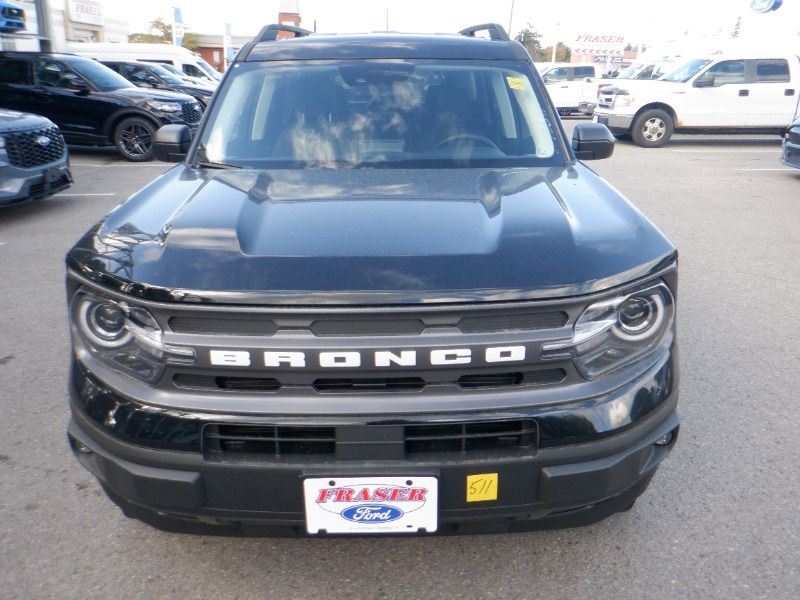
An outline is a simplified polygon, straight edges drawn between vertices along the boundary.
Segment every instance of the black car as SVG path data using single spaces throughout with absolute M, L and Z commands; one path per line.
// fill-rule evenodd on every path
M 148 87 L 186 94 L 193 97 L 205 107 L 208 103 L 214 91 L 213 87 L 191 84 L 178 77 L 159 64 L 130 61 L 110 61 L 102 60 L 101 63 L 110 68 L 138 87 Z
M 45 116 L 57 124 L 69 144 L 101 146 L 115 145 L 122 156 L 135 162 L 152 159 L 152 140 L 157 129 L 164 124 L 183 124 L 195 129 L 202 116 L 203 108 L 194 98 L 182 94 L 138 88 L 115 72 L 94 60 L 71 55 L 16 52 L 0 52 L 0 107 L 31 112 Z
M 784 165 L 797 168 L 800 168 L 800 118 L 787 130 L 784 138 L 783 147 L 783 151 L 781 161 Z
M 69 442 L 76 456 L 126 514 L 167 529 L 362 535 L 505 530 L 587 524 L 631 507 L 676 442 L 679 427 L 676 331 L 677 250 L 645 216 L 579 160 L 611 156 L 614 139 L 603 124 L 578 123 L 571 144 L 527 51 L 498 25 L 473 26 L 457 35 L 320 35 L 276 24 L 240 50 L 193 141 L 184 126 L 163 126 L 156 135 L 156 155 L 181 162 L 92 227 L 67 255 L 67 289 L 72 339 Z
M 0 109 L 0 208 L 42 199 L 69 187 L 72 181 L 67 150 L 64 140 L 57 126 L 46 118 L 36 115 Z

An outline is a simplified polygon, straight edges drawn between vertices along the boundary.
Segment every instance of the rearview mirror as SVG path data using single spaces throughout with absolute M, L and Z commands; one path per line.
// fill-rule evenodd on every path
M 166 162 L 180 162 L 184 160 L 188 151 L 191 141 L 191 132 L 186 125 L 171 124 L 163 126 L 157 130 L 153 146 L 153 150 L 155 157 L 159 160 Z
M 594 160 L 608 158 L 613 154 L 615 142 L 615 138 L 610 131 L 605 125 L 598 123 L 582 123 L 575 126 L 573 134 L 572 145 L 573 150 L 577 159 L 582 160 Z

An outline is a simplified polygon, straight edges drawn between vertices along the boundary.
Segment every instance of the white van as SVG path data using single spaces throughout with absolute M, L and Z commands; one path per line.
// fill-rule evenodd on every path
M 152 62 L 173 65 L 188 77 L 197 78 L 216 85 L 221 78 L 221 74 L 217 71 L 199 55 L 185 48 L 167 44 L 135 43 L 73 43 L 67 43 L 67 52 L 100 60 L 133 60 L 145 62 Z

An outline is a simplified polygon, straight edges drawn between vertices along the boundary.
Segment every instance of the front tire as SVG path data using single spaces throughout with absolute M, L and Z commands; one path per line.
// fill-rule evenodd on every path
M 631 136 L 634 142 L 641 147 L 650 148 L 662 147 L 669 141 L 674 131 L 674 122 L 672 118 L 666 111 L 658 109 L 650 109 L 642 112 L 634 121 L 631 130 Z
M 129 117 L 122 120 L 115 129 L 113 141 L 119 153 L 127 160 L 135 162 L 150 161 L 153 157 L 153 143 L 156 131 L 156 127 L 148 120 L 140 117 Z

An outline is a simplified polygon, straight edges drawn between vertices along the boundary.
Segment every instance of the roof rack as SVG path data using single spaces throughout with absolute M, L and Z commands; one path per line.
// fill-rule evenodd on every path
M 476 37 L 476 32 L 486 31 L 488 32 L 491 40 L 502 41 L 510 41 L 509 35 L 501 25 L 496 23 L 486 23 L 462 29 L 458 34 L 469 37 Z
M 311 31 L 298 27 L 281 24 L 271 24 L 262 28 L 258 35 L 255 39 L 255 43 L 258 43 L 277 40 L 279 34 L 283 32 L 295 34 L 292 37 L 304 37 L 312 34 Z

